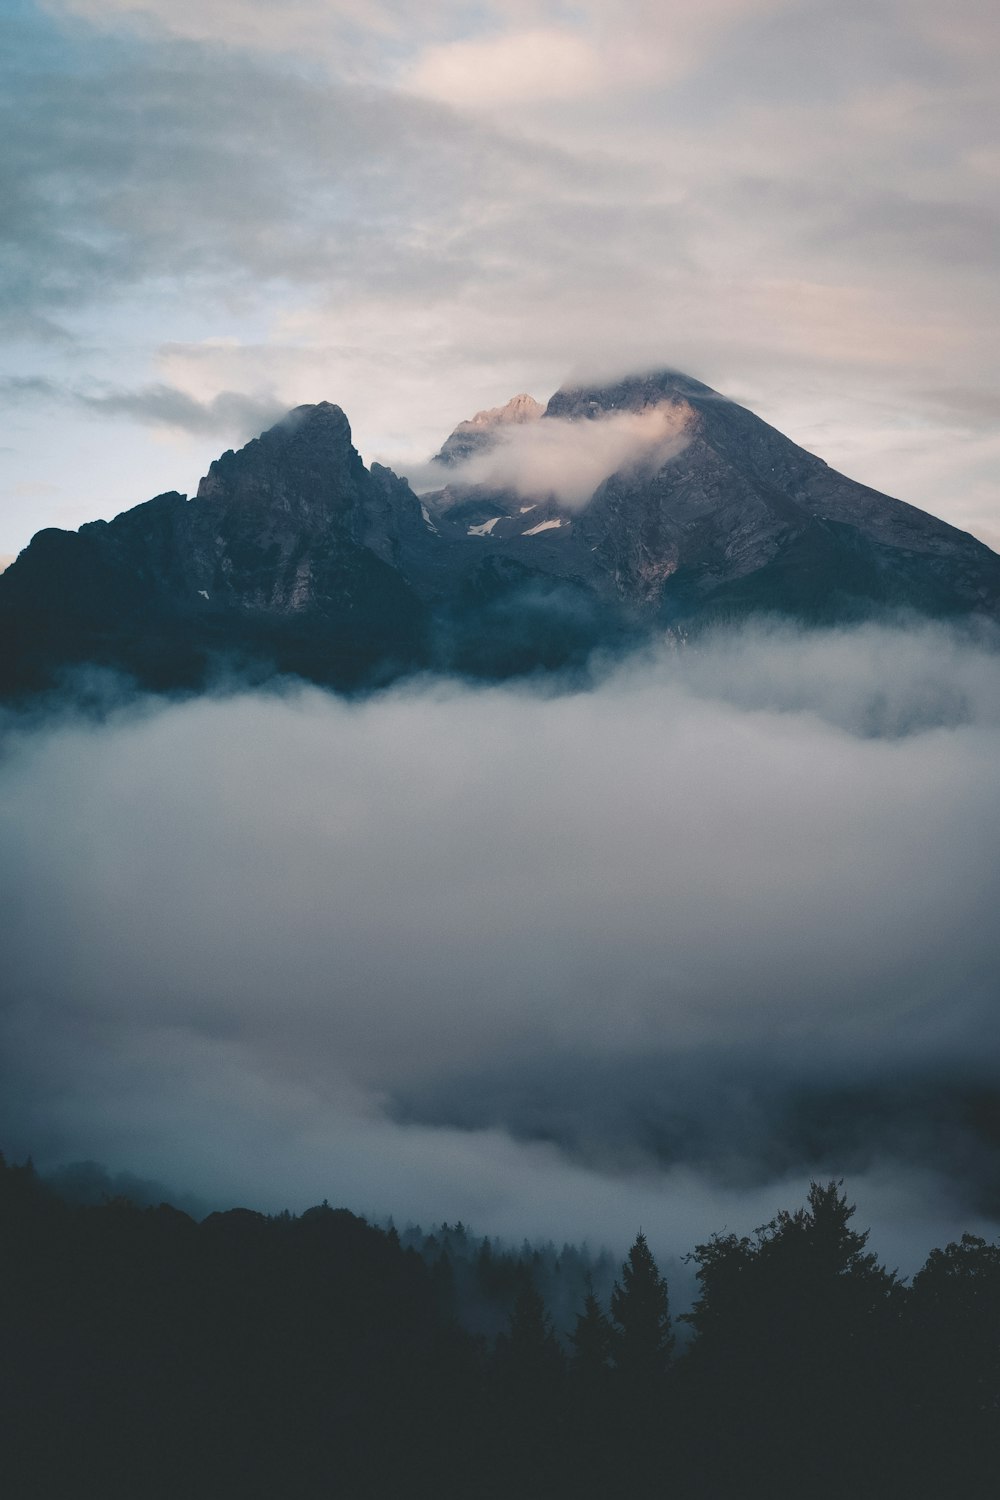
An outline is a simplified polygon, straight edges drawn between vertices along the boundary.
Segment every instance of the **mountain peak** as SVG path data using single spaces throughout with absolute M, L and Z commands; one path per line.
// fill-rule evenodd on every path
M 518 393 L 502 406 L 477 413 L 468 424 L 461 424 L 471 426 L 492 426 L 521 423 L 534 420 L 541 416 L 543 409 L 542 404 L 527 393 Z
M 315 498 L 362 468 L 361 459 L 353 447 L 350 424 L 342 409 L 331 402 L 300 405 L 238 451 L 229 450 L 213 462 L 198 488 L 199 500 L 227 493 L 247 499 L 251 494 L 260 500 L 269 493 L 285 492 L 291 483 L 301 495 L 308 493 Z
M 382 469 L 369 470 L 353 447 L 346 414 L 330 401 L 300 406 L 238 452 L 228 451 L 212 464 L 193 504 L 169 494 L 76 532 L 42 532 L 0 578 L 0 695 L 49 687 L 72 662 L 110 666 L 158 688 L 207 682 L 214 662 L 231 657 L 349 688 L 421 666 L 495 676 L 583 662 L 594 648 L 763 612 L 812 621 L 847 621 L 902 608 L 930 615 L 1000 615 L 1000 556 L 942 521 L 842 477 L 749 411 L 681 371 L 660 369 L 601 384 L 566 383 L 545 411 L 526 393 L 459 424 L 440 456 L 446 466 L 498 446 L 489 482 L 470 483 L 468 470 L 454 467 L 440 505 Z M 634 461 L 647 414 L 660 411 L 664 429 L 684 442 L 650 449 L 651 461 Z M 530 441 L 501 442 L 517 432 Z
M 262 434 L 260 442 L 284 445 L 296 440 L 303 440 L 311 444 L 335 444 L 339 447 L 351 445 L 351 428 L 345 413 L 339 406 L 327 401 L 321 401 L 314 404 L 305 404 L 293 408 L 273 426 Z
M 666 401 L 721 401 L 725 399 L 707 385 L 677 370 L 666 368 L 639 374 L 626 376 L 617 381 L 601 385 L 572 384 L 561 387 L 551 398 L 545 410 L 544 416 L 572 419 L 585 419 L 599 417 L 613 411 L 638 412 Z
M 527 393 L 518 393 L 502 406 L 479 411 L 471 418 L 460 422 L 450 435 L 436 456 L 437 461 L 450 464 L 459 462 L 472 454 L 492 445 L 499 428 L 536 421 L 543 415 L 544 409 L 541 403 Z

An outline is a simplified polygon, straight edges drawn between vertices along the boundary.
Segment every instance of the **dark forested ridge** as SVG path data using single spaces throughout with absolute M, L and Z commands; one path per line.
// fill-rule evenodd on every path
M 872 1497 L 993 1496 L 1000 1457 L 1000 1246 L 970 1235 L 933 1253 L 909 1286 L 877 1261 L 839 1183 L 814 1184 L 804 1208 L 782 1213 L 752 1236 L 717 1235 L 692 1251 L 699 1291 L 680 1341 L 666 1283 L 640 1231 L 607 1298 L 584 1286 L 575 1314 L 556 1327 L 533 1279 L 531 1255 L 494 1254 L 485 1241 L 467 1255 L 461 1225 L 420 1240 L 422 1252 L 347 1211 L 327 1206 L 269 1217 L 240 1208 L 198 1221 L 168 1205 L 141 1208 L 120 1197 L 98 1206 L 66 1203 L 25 1166 L 6 1166 L 0 1157 L 0 1337 L 3 1490 L 12 1500 L 91 1495 L 120 1497 L 338 1496 L 530 1497 Z M 508 1308 L 495 1338 L 461 1325 L 452 1254 Z

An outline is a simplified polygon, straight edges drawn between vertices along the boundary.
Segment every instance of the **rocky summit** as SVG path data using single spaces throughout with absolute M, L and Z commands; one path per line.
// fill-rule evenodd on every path
M 259 680 L 287 673 L 350 690 L 426 668 L 495 677 L 580 663 L 598 646 L 618 646 L 670 631 L 680 638 L 709 623 L 768 612 L 811 623 L 832 623 L 906 611 L 937 617 L 1000 616 L 1000 557 L 973 537 L 924 512 L 851 481 L 738 405 L 684 374 L 664 370 L 604 386 L 565 386 L 543 407 L 527 394 L 459 424 L 431 464 L 439 483 L 419 494 L 388 468 L 362 463 L 343 410 L 327 402 L 297 408 L 262 436 L 214 461 L 193 500 L 172 492 L 74 532 L 44 529 L 0 578 L 0 692 L 14 697 L 59 685 L 69 669 L 90 664 L 122 671 L 149 689 L 199 688 L 226 671 Z

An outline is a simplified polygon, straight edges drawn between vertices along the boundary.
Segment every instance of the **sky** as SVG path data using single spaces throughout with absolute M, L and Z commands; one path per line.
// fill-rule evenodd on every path
M 905 1275 L 961 1232 L 1000 1233 L 998 1071 L 1000 658 L 996 642 L 930 625 L 817 632 L 755 627 L 609 665 L 589 690 L 535 682 L 488 687 L 430 678 L 352 702 L 304 684 L 266 693 L 238 688 L 177 702 L 123 696 L 101 720 L 67 711 L 0 721 L 0 904 L 4 979 L 0 1021 L 0 1140 L 7 1155 L 49 1168 L 84 1159 L 170 1185 L 211 1205 L 300 1210 L 322 1199 L 401 1224 L 462 1220 L 484 1234 L 604 1245 L 621 1255 L 641 1226 L 657 1254 L 678 1258 L 716 1231 L 746 1232 L 804 1201 L 810 1178 L 842 1178 L 878 1253 Z
M 43 526 L 75 527 L 171 488 L 190 493 L 217 453 L 246 440 L 292 404 L 329 399 L 346 409 L 361 453 L 407 472 L 432 454 L 457 421 L 525 390 L 544 401 L 563 381 L 662 365 L 680 368 L 739 400 L 840 469 L 1000 545 L 1000 371 L 998 247 L 1000 13 L 992 0 L 757 0 L 424 1 L 383 0 L 7 0 L 0 23 L 4 122 L 0 391 L 0 558 L 10 558 Z

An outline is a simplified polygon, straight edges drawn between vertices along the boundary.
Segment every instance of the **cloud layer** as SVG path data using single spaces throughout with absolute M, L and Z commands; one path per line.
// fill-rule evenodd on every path
M 846 1173 L 886 1252 L 911 1268 L 941 1236 L 1000 1217 L 988 1116 L 996 1105 L 997 852 L 1000 661 L 993 648 L 933 629 L 819 634 L 753 633 L 618 666 L 591 692 L 555 693 L 425 682 L 351 705 L 312 689 L 125 708 L 101 725 L 70 720 L 7 727 L 2 771 L 3 1051 L 0 1140 L 47 1163 L 90 1157 L 224 1201 L 294 1206 L 321 1197 L 400 1217 L 465 1218 L 484 1231 L 628 1240 L 639 1222 L 675 1253 L 724 1223 L 749 1229 L 799 1192 L 811 1173 Z

